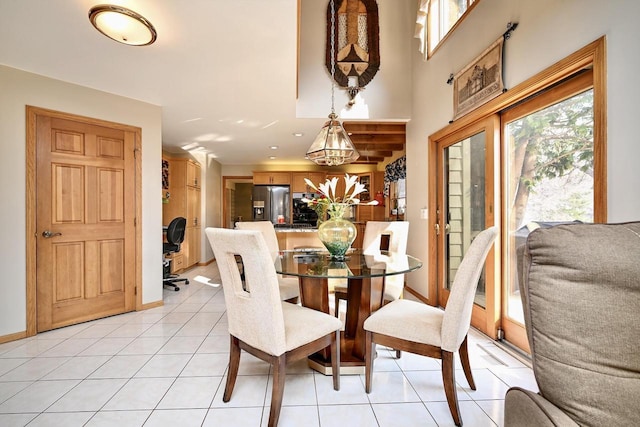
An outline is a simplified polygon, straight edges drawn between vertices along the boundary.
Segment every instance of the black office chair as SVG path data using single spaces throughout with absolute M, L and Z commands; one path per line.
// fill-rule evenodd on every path
M 186 219 L 183 217 L 176 217 L 171 221 L 166 230 L 166 242 L 163 243 L 163 255 L 168 255 L 172 253 L 179 252 L 181 244 L 184 240 L 185 235 Z M 175 274 L 170 274 L 170 266 L 171 260 L 166 257 L 163 261 L 163 285 L 171 287 L 176 291 L 180 290 L 176 283 L 183 282 L 188 285 L 190 281 L 186 278 L 181 278 Z

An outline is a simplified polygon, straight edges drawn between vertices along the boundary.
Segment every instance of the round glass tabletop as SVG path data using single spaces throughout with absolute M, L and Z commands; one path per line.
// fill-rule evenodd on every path
M 316 252 L 282 251 L 275 262 L 276 273 L 293 276 L 316 278 L 356 278 L 379 277 L 407 273 L 420 268 L 423 263 L 418 259 L 408 255 L 385 251 L 375 254 L 365 254 L 360 250 L 353 250 L 347 253 L 345 261 L 338 261 L 332 260 L 329 252 Z

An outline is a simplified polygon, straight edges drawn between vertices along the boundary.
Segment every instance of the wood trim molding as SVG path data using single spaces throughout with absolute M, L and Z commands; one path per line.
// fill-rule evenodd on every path
M 160 301 L 156 301 L 148 303 L 142 304 L 140 308 L 137 308 L 137 311 L 144 310 L 146 310 L 163 306 L 164 304 L 163 300 L 158 300 Z
M 27 337 L 27 331 L 20 331 L 22 332 L 18 332 L 6 335 L 0 336 L 0 344 L 17 340 L 22 339 Z
M 135 153 L 134 160 L 134 166 L 135 170 L 134 174 L 135 184 L 135 219 L 136 223 L 135 232 L 135 251 L 136 255 L 135 270 L 136 306 L 136 311 L 143 309 L 142 272 L 142 260 L 143 256 L 142 247 L 142 230 L 143 226 L 142 221 L 142 149 L 141 145 L 142 137 L 140 128 L 130 128 L 133 132 L 135 137 L 134 146 Z
M 142 174 L 141 129 L 133 126 L 52 110 L 26 105 L 26 112 L 26 227 L 26 337 L 36 335 L 37 331 L 36 276 L 36 232 L 36 143 L 36 119 L 38 115 L 44 115 L 56 118 L 80 121 L 93 125 L 110 127 L 133 133 L 135 137 L 135 193 L 136 240 L 135 269 L 135 286 L 138 291 L 136 297 L 136 310 L 142 309 L 142 220 Z

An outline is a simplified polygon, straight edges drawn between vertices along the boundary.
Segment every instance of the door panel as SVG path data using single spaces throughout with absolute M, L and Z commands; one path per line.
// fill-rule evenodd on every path
M 494 188 L 495 180 L 495 146 L 499 123 L 497 117 L 492 117 L 468 129 L 451 135 L 436 143 L 437 199 L 436 219 L 438 304 L 445 307 L 458 268 L 469 246 L 477 234 L 486 228 L 495 224 L 496 216 L 494 207 L 497 203 Z M 495 263 L 494 250 L 487 257 L 484 271 L 477 287 L 472 317 L 472 325 L 494 338 L 497 334 L 497 322 L 496 307 L 499 307 L 498 269 Z
M 78 121 L 38 115 L 36 121 L 37 194 L 36 203 L 36 266 L 37 330 L 41 331 L 135 309 L 135 218 L 134 137 L 133 132 L 85 123 Z
M 526 335 L 524 313 L 520 294 L 517 249 L 523 247 L 530 232 L 539 227 L 546 227 L 573 221 L 594 222 L 597 213 L 595 186 L 598 180 L 595 174 L 594 125 L 593 76 L 589 70 L 502 114 L 503 140 L 506 161 L 504 171 L 504 202 L 503 277 L 502 325 L 505 339 L 528 352 L 529 344 Z

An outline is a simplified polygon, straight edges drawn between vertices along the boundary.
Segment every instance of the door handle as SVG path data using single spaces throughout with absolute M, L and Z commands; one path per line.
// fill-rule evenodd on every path
M 62 233 L 58 232 L 52 233 L 51 231 L 47 230 L 46 230 L 42 232 L 42 236 L 45 238 L 49 238 L 62 235 Z

